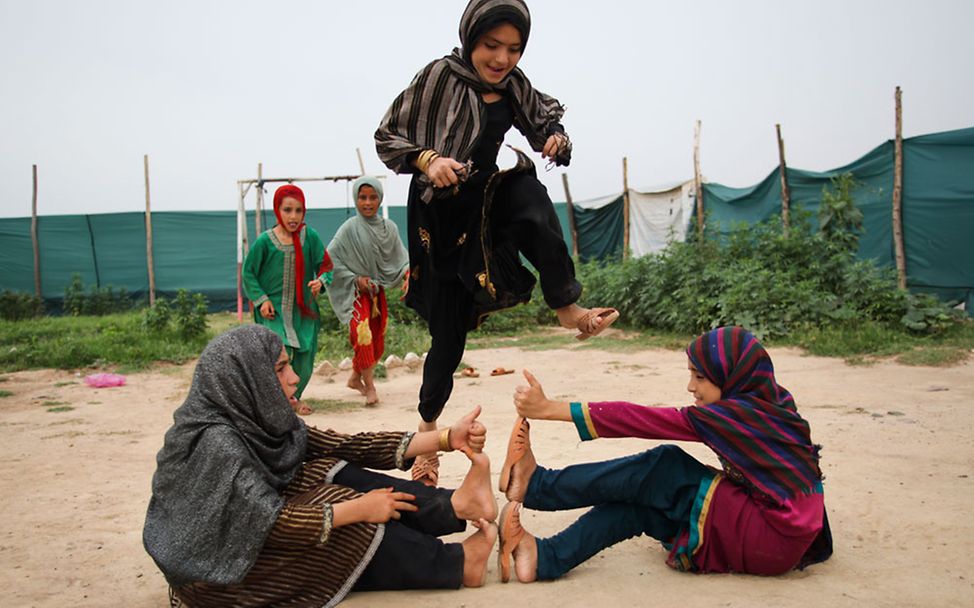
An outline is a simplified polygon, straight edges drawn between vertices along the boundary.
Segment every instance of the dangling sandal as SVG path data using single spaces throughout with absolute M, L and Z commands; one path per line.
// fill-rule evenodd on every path
M 422 454 L 417 456 L 411 469 L 411 473 L 412 479 L 431 487 L 436 487 L 438 483 L 439 460 L 437 452 L 430 454 Z
M 514 467 L 521 459 L 525 454 L 530 443 L 529 431 L 531 426 L 528 420 L 522 417 L 518 417 L 515 422 L 508 444 L 505 460 L 500 471 L 499 486 L 500 491 L 506 493 L 509 485 L 512 471 Z
M 517 502 L 508 502 L 500 513 L 498 564 L 502 582 L 507 583 L 511 577 L 511 564 L 513 560 L 513 552 L 518 546 L 525 532 L 520 522 L 520 509 L 523 503 Z
M 580 332 L 574 337 L 578 340 L 585 340 L 591 337 L 596 336 L 613 324 L 620 316 L 619 312 L 613 308 L 592 308 L 578 319 L 576 323 L 576 328 Z M 588 331 L 588 327 L 594 319 L 599 319 L 600 323 L 594 330 Z

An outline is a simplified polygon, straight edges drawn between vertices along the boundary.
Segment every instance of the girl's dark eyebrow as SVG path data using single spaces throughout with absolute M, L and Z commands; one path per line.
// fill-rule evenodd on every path
M 485 35 L 485 40 L 498 45 L 505 45 L 501 41 L 494 37 L 493 36 Z M 521 47 L 521 42 L 513 44 L 506 45 L 512 47 Z

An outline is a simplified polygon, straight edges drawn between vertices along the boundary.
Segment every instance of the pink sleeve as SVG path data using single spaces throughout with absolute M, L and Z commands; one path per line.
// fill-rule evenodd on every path
M 683 441 L 700 441 L 699 437 L 689 422 L 682 408 L 662 407 L 649 407 L 627 402 L 592 402 L 581 406 L 586 407 L 593 438 L 600 437 L 629 437 L 651 439 L 665 439 Z

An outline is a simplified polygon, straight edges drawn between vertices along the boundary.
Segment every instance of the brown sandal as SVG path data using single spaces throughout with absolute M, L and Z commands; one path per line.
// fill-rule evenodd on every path
M 500 491 L 506 493 L 509 485 L 512 471 L 514 467 L 521 459 L 525 454 L 530 444 L 530 437 L 529 433 L 530 427 L 528 420 L 522 417 L 518 417 L 512 430 L 507 449 L 507 453 L 503 464 L 500 471 L 499 488 Z
M 460 374 L 462 377 L 475 378 L 479 377 L 479 374 L 474 367 L 468 367 L 461 370 Z
M 439 460 L 437 452 L 430 454 L 422 454 L 417 456 L 411 469 L 411 473 L 412 479 L 431 487 L 436 487 L 438 483 Z
M 515 370 L 511 369 L 507 369 L 503 367 L 497 367 L 491 371 L 491 376 L 497 376 L 509 374 L 513 374 Z
M 620 316 L 619 312 L 613 308 L 592 308 L 578 319 L 576 323 L 576 328 L 580 332 L 574 337 L 578 340 L 585 340 L 591 337 L 596 336 L 613 324 Z M 593 319 L 599 319 L 600 323 L 595 329 L 590 331 L 586 329 Z
M 511 577 L 511 563 L 513 559 L 513 553 L 519 544 L 525 532 L 520 522 L 520 509 L 522 505 L 520 502 L 508 502 L 501 512 L 499 529 L 500 545 L 498 553 L 498 564 L 502 582 L 507 583 Z

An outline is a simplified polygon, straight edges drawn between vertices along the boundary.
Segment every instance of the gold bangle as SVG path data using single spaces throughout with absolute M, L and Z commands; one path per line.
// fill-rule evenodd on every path
M 426 149 L 419 153 L 415 162 L 416 166 L 421 172 L 426 173 L 430 165 L 435 159 L 439 158 L 439 154 L 434 150 L 430 149 Z
M 440 432 L 439 439 L 439 450 L 446 452 L 452 451 L 449 440 L 451 428 L 447 427 Z

